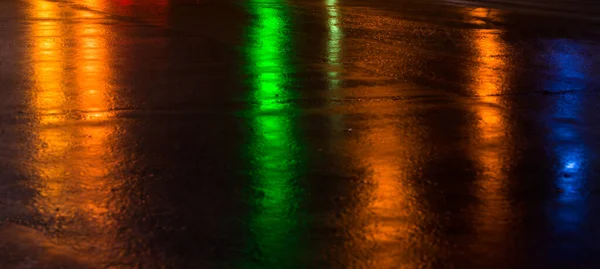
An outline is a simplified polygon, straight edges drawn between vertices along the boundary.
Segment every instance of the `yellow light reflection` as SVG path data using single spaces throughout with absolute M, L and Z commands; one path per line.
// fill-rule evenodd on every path
M 63 231 L 55 238 L 56 250 L 68 248 L 74 250 L 62 254 L 80 262 L 96 265 L 115 248 L 110 232 L 114 222 L 109 213 L 109 207 L 114 204 L 111 195 L 113 185 L 109 176 L 110 165 L 117 160 L 111 155 L 109 136 L 114 130 L 106 121 L 110 118 L 109 109 L 110 82 L 113 76 L 109 65 L 111 56 L 108 45 L 108 26 L 97 21 L 98 15 L 84 9 L 71 10 L 54 2 L 42 0 L 32 0 L 28 14 L 32 18 L 29 36 L 32 45 L 30 53 L 35 83 L 32 92 L 31 109 L 38 119 L 33 128 L 37 139 L 32 167 L 39 180 L 33 186 L 39 193 L 32 206 L 45 218 L 50 230 Z M 100 0 L 87 0 L 84 5 L 99 5 Z
M 507 76 L 506 46 L 500 37 L 498 30 L 486 30 L 482 29 L 475 31 L 473 35 L 475 62 L 472 74 L 473 79 L 472 90 L 479 98 L 479 102 L 474 106 L 478 121 L 472 134 L 473 140 L 472 151 L 478 166 L 478 177 L 476 182 L 477 192 L 480 202 L 476 215 L 476 224 L 480 237 L 478 243 L 499 241 L 504 238 L 507 227 L 504 225 L 510 213 L 507 201 L 505 185 L 507 180 L 507 162 L 509 158 L 510 141 L 507 136 L 509 126 L 503 113 L 502 93 Z M 492 13 L 482 9 L 474 9 L 472 15 L 481 17 Z

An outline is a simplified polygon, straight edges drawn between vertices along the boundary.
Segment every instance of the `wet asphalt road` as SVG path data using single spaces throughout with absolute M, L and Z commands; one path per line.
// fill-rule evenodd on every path
M 484 2 L 319 0 L 3 0 L 0 9 L 0 268 L 405 268 L 600 268 L 600 31 L 600 7 L 589 1 L 553 1 L 542 8 L 489 1 Z

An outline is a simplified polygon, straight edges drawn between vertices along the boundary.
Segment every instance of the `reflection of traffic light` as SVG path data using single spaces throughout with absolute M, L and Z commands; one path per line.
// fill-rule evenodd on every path
M 249 6 L 256 17 L 248 29 L 248 43 L 245 50 L 248 61 L 247 71 L 251 78 L 252 91 L 249 101 L 253 106 L 248 113 L 252 130 L 247 153 L 251 166 L 252 188 L 259 193 L 253 200 L 254 207 L 250 222 L 254 237 L 254 245 L 259 247 L 251 251 L 257 253 L 260 258 L 255 268 L 287 268 L 294 263 L 294 257 L 297 253 L 297 242 L 300 238 L 298 210 L 301 192 L 297 182 L 302 165 L 299 157 L 302 147 L 295 135 L 294 105 L 290 101 L 294 96 L 289 76 L 293 71 L 288 57 L 291 44 L 289 15 L 286 11 L 284 2 L 265 3 L 261 1 L 250 1 Z M 245 264 L 242 268 L 253 268 L 252 264 Z

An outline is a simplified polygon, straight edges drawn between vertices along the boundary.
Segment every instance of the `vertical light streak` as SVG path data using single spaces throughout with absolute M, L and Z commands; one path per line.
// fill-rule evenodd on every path
M 255 198 L 255 206 L 250 222 L 260 263 L 255 265 L 259 268 L 281 268 L 294 263 L 293 257 L 297 254 L 296 248 L 300 239 L 299 199 L 302 191 L 297 181 L 302 167 L 300 154 L 303 146 L 295 136 L 295 123 L 292 86 L 289 76 L 292 72 L 293 68 L 288 57 L 291 45 L 289 15 L 286 11 L 286 2 L 271 0 L 269 1 L 250 1 L 251 13 L 256 16 L 249 28 L 249 43 L 246 48 L 249 64 L 247 70 L 251 77 L 252 92 L 250 102 L 254 104 L 248 113 L 253 131 L 248 151 L 251 166 L 254 191 L 258 193 Z
M 111 235 L 114 220 L 110 215 L 118 212 L 110 207 L 115 205 L 111 190 L 115 187 L 115 181 L 110 176 L 111 165 L 117 161 L 111 150 L 109 138 L 114 128 L 107 122 L 111 117 L 109 110 L 109 96 L 113 94 L 110 85 L 113 75 L 110 65 L 112 55 L 108 42 L 111 33 L 98 14 L 84 9 L 68 11 L 69 7 L 61 7 L 58 3 L 44 0 L 32 0 L 28 15 L 32 22 L 29 30 L 30 58 L 34 83 L 31 92 L 32 100 L 30 108 L 36 120 L 32 127 L 35 135 L 31 168 L 37 179 L 31 185 L 38 193 L 32 205 L 40 214 L 51 230 L 56 233 L 55 245 L 49 252 L 62 255 L 81 263 L 97 265 L 118 249 Z M 85 0 L 81 4 L 94 7 L 100 5 L 99 0 Z

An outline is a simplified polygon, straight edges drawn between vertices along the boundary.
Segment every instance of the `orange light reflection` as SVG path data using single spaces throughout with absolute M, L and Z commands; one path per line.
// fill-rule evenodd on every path
M 379 116 L 391 113 L 398 113 L 395 108 L 396 104 L 387 104 L 383 106 L 366 104 L 357 109 L 356 113 L 375 113 L 358 127 L 359 131 L 352 133 L 357 138 L 348 148 L 357 161 L 356 166 L 365 171 L 366 175 L 356 192 L 351 198 L 358 204 L 350 211 L 355 224 L 345 224 L 353 228 L 352 239 L 349 243 L 350 251 L 353 255 L 365 256 L 359 259 L 350 258 L 349 262 L 362 260 L 366 264 L 352 265 L 351 268 L 361 268 L 367 265 L 372 268 L 417 268 L 419 263 L 411 253 L 411 249 L 417 248 L 423 245 L 423 240 L 428 240 L 418 233 L 421 220 L 417 196 L 411 183 L 412 172 L 415 171 L 414 163 L 410 161 L 417 154 L 415 146 L 419 143 L 417 138 L 412 135 L 408 127 L 407 117 L 399 117 Z
M 480 203 L 476 210 L 476 226 L 479 236 L 476 248 L 483 250 L 491 244 L 505 239 L 507 226 L 505 225 L 510 214 L 510 210 L 506 196 L 507 166 L 510 156 L 510 141 L 507 135 L 510 127 L 506 118 L 502 96 L 507 78 L 507 71 L 508 63 L 506 59 L 507 48 L 500 36 L 500 30 L 479 29 L 474 32 L 473 39 L 475 50 L 475 63 L 472 73 L 473 80 L 472 89 L 479 98 L 479 102 L 474 106 L 478 121 L 472 134 L 473 140 L 472 151 L 478 166 L 478 175 L 476 183 L 477 193 Z M 472 11 L 473 15 L 481 17 L 492 14 L 492 12 L 481 8 Z
M 43 0 L 33 0 L 28 13 L 33 19 L 30 27 L 31 59 L 35 83 L 33 88 L 31 109 L 38 119 L 33 128 L 37 139 L 32 167 L 39 180 L 33 186 L 39 193 L 32 206 L 41 214 L 52 230 L 57 232 L 54 251 L 67 248 L 73 250 L 62 254 L 80 262 L 97 266 L 115 247 L 110 231 L 114 221 L 110 214 L 110 206 L 114 204 L 111 189 L 115 187 L 114 182 L 110 177 L 111 164 L 116 161 L 110 149 L 109 135 L 115 130 L 108 122 L 111 116 L 108 112 L 109 108 L 110 82 L 113 76 L 109 65 L 111 58 L 108 42 L 108 26 L 98 21 L 98 15 L 85 9 L 74 9 L 72 13 L 57 3 Z M 100 0 L 87 0 L 84 5 L 99 5 Z

